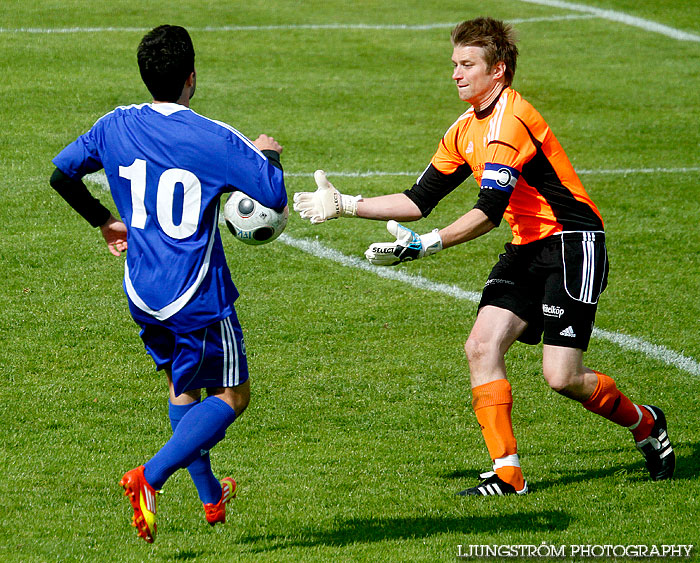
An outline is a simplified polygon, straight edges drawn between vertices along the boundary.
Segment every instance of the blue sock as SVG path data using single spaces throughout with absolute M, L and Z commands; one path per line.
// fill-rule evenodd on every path
M 167 479 L 177 470 L 188 466 L 202 455 L 202 451 L 208 451 L 224 438 L 226 429 L 236 419 L 236 413 L 228 404 L 216 397 L 208 397 L 203 401 L 190 408 L 179 422 L 171 438 L 145 465 L 144 475 L 149 484 L 157 490 L 161 488 Z
M 207 453 L 195 459 L 187 468 L 188 471 L 196 487 L 200 500 L 204 503 L 216 504 L 221 499 L 221 484 L 212 472 L 209 453 Z M 183 405 L 175 405 L 169 402 L 169 416 L 173 433 L 180 421 L 199 401 Z

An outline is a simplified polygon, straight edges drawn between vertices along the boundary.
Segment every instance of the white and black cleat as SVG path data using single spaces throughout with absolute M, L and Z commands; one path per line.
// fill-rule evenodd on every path
M 495 472 L 491 471 L 480 474 L 481 483 L 476 486 L 457 493 L 460 496 L 503 496 L 513 494 L 522 495 L 528 493 L 527 481 L 521 490 L 517 490 L 511 485 L 500 479 Z
M 660 408 L 648 405 L 643 406 L 651 413 L 655 420 L 650 436 L 640 442 L 636 442 L 636 446 L 641 452 L 645 458 L 647 468 L 653 481 L 670 479 L 673 475 L 675 467 L 675 454 L 667 433 L 667 426 L 665 417 L 663 412 Z

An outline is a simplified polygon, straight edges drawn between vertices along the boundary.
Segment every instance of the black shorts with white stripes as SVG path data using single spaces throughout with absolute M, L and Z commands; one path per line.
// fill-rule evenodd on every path
M 545 344 L 577 348 L 586 350 L 592 333 L 599 296 L 607 285 L 608 263 L 604 232 L 561 232 L 560 233 L 526 245 L 506 244 L 504 253 L 499 256 L 499 261 L 492 270 L 483 290 L 479 308 L 489 305 L 509 310 L 529 324 L 518 340 L 528 344 L 537 344 L 542 340 Z

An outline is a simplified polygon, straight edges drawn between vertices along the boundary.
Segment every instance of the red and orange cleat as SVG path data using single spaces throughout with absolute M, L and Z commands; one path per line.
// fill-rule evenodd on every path
M 138 537 L 142 538 L 149 543 L 153 543 L 157 534 L 156 525 L 156 496 L 159 492 L 154 489 L 146 480 L 144 476 L 144 466 L 142 465 L 125 473 L 120 481 L 120 485 L 125 489 L 125 494 L 129 499 L 134 511 L 132 525 L 138 529 Z
M 229 476 L 221 480 L 222 492 L 222 496 L 218 503 L 203 503 L 205 516 L 208 523 L 213 526 L 217 523 L 225 523 L 226 511 L 226 505 L 229 501 L 231 499 L 236 497 L 237 486 L 235 480 Z

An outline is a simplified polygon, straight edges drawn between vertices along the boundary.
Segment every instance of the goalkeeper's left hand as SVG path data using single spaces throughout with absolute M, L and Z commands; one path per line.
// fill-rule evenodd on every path
M 413 231 L 391 219 L 387 224 L 387 229 L 389 233 L 396 237 L 396 241 L 392 243 L 372 243 L 365 253 L 367 260 L 374 265 L 385 266 L 394 265 L 401 262 L 413 260 L 434 254 L 442 249 L 442 240 L 437 229 L 423 235 L 419 235 Z

